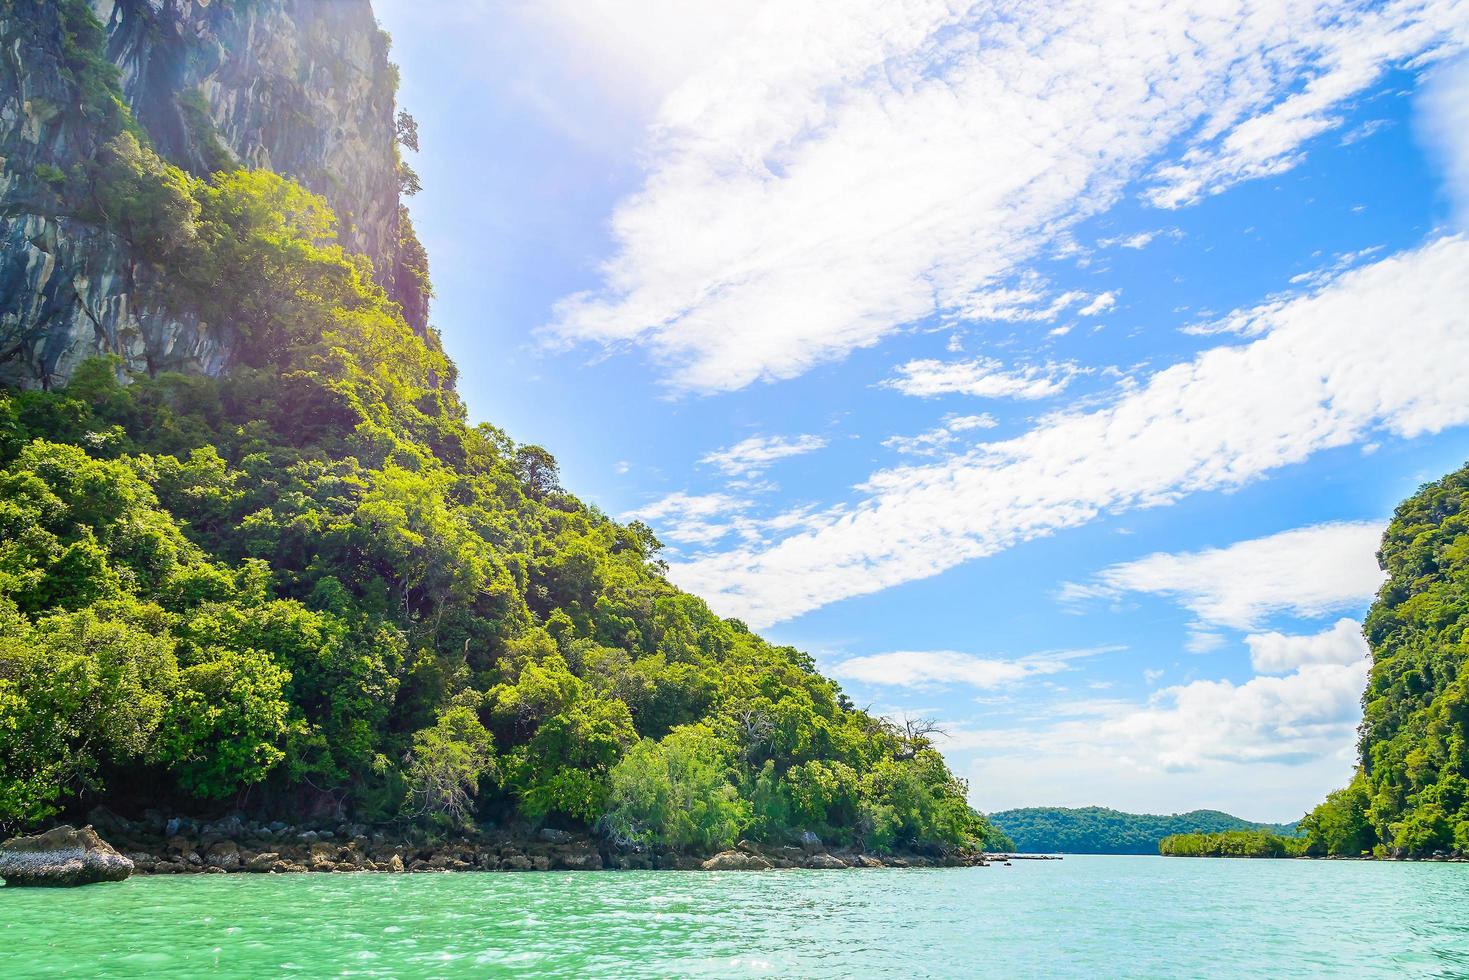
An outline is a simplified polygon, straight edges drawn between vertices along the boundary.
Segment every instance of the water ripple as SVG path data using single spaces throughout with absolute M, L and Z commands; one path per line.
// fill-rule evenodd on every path
M 902 871 L 739 873 L 526 873 L 518 874 L 213 876 L 150 878 L 68 891 L 0 889 L 0 977 L 87 976 L 252 976 L 281 974 L 417 977 L 500 974 L 578 977 L 1112 976 L 1127 977 L 1319 975 L 1448 977 L 1469 975 L 1469 866 L 1119 858 L 1071 858 L 1004 868 Z

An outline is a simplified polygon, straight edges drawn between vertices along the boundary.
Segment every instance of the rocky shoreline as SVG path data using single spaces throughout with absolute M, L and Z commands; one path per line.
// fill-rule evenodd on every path
M 687 871 L 971 867 L 1038 858 L 976 852 L 869 854 L 853 848 L 827 848 L 812 834 L 799 844 L 777 845 L 741 841 L 733 848 L 712 854 L 689 854 L 666 849 L 625 848 L 589 836 L 551 828 L 492 831 L 445 840 L 405 837 L 350 823 L 311 827 L 246 820 L 237 815 L 210 822 L 151 814 L 133 821 L 99 810 L 89 815 L 93 824 L 71 834 L 99 834 L 141 875 L 249 873 L 264 874 L 374 872 L 669 870 Z

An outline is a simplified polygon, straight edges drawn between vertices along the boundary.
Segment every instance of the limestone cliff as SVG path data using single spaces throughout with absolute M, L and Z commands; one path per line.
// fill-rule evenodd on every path
M 399 267 L 399 253 L 420 255 L 400 207 L 395 119 L 396 71 L 368 0 L 0 0 L 0 334 L 0 382 L 47 386 L 65 379 L 82 359 L 101 353 L 118 353 L 132 369 L 220 372 L 230 365 L 230 325 L 202 323 L 187 310 L 166 307 L 160 287 L 168 272 L 140 260 L 119 236 L 69 214 L 51 189 L 62 174 L 95 158 L 99 145 L 98 106 L 87 104 L 89 80 L 91 49 L 116 68 L 124 102 L 158 154 L 197 175 L 238 167 L 272 169 L 325 196 L 339 217 L 339 237 L 346 248 L 366 254 L 389 289 L 405 280 L 399 299 L 415 329 L 426 331 L 426 300 Z

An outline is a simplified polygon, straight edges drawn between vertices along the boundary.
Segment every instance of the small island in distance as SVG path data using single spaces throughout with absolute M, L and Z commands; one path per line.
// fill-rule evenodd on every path
M 1015 850 L 1021 853 L 1134 854 L 1158 854 L 1163 840 L 1176 835 L 1212 835 L 1228 831 L 1264 832 L 1283 837 L 1297 834 L 1297 823 L 1272 824 L 1252 822 L 1220 811 L 1203 809 L 1168 815 L 1130 813 L 1099 806 L 1077 808 L 1055 807 L 1028 807 L 990 813 L 991 822 L 1014 841 Z

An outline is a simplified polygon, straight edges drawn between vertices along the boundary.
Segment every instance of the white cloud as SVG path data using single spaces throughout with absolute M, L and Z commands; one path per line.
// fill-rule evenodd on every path
M 1302 273 L 1291 277 L 1290 281 L 1292 285 L 1306 284 L 1315 286 L 1324 284 L 1335 278 L 1343 271 L 1382 251 L 1385 246 L 1378 245 L 1335 255 L 1332 264 L 1326 268 Z
M 1270 614 L 1282 612 L 1310 618 L 1366 604 L 1384 579 L 1374 557 L 1384 525 L 1378 522 L 1337 522 L 1302 528 L 1194 553 L 1159 553 L 1103 569 L 1092 582 L 1063 590 L 1063 597 L 1118 596 L 1128 592 L 1157 594 L 1173 598 L 1206 623 L 1248 629 Z
M 809 453 L 826 447 L 826 440 L 816 435 L 803 434 L 792 438 L 779 436 L 751 436 L 732 446 L 706 454 L 700 461 L 716 467 L 727 475 L 751 477 L 757 476 L 777 461 L 786 458 Z
M 1158 232 L 1154 231 L 1143 231 L 1131 235 L 1121 236 L 1099 240 L 1097 243 L 1099 247 L 1119 247 L 1137 250 L 1144 248 L 1157 236 Z
M 1340 146 L 1349 146 L 1370 138 L 1378 132 L 1393 125 L 1389 119 L 1373 119 L 1360 124 L 1342 135 L 1339 142 Z
M 1082 316 L 1095 316 L 1114 308 L 1116 304 L 1116 294 L 1112 292 L 1105 292 L 1094 297 L 1092 301 L 1077 311 Z
M 950 318 L 959 321 L 1048 322 L 1055 319 L 1068 308 L 1091 298 L 1086 292 L 1071 290 L 1051 297 L 1046 294 L 1044 280 L 1032 274 L 1025 274 L 1020 285 L 1010 288 L 998 288 L 971 295 L 952 311 Z
M 506 3 L 502 0 L 458 0 L 451 4 L 425 4 L 418 0 L 375 0 L 374 9 L 382 21 L 397 24 L 412 18 L 431 21 L 434 30 L 473 35 L 480 49 L 494 51 L 499 83 L 507 85 L 506 69 L 514 69 L 508 85 L 524 98 L 531 94 L 517 91 L 536 83 L 542 109 L 563 121 L 574 115 L 590 116 L 598 102 L 604 114 L 609 106 L 649 121 L 667 94 L 702 69 L 733 36 L 751 27 L 751 11 L 720 0 L 545 0 L 535 3 Z
M 1353 664 L 1310 664 L 1284 677 L 1255 677 L 1241 684 L 1211 679 L 1160 689 L 1143 704 L 1116 701 L 1098 702 L 1099 713 L 1080 718 L 1059 714 L 1042 727 L 960 728 L 961 739 L 943 746 L 952 763 L 969 775 L 973 804 L 991 810 L 1026 805 L 1104 805 L 1145 812 L 1171 812 L 1198 807 L 1221 808 L 1255 820 L 1293 820 L 1349 779 L 1355 759 L 1353 747 L 1367 665 L 1361 661 Z M 1147 671 L 1150 684 L 1161 672 Z
M 732 535 L 745 542 L 757 541 L 768 535 L 787 533 L 831 519 L 839 510 L 820 511 L 811 505 L 800 505 L 766 516 L 751 514 L 756 502 L 748 498 L 725 493 L 692 494 L 678 491 L 638 508 L 623 513 L 620 518 L 625 521 L 639 520 L 649 525 L 658 537 L 694 549 L 707 548 Z
M 1189 653 L 1201 655 L 1209 653 L 1219 649 L 1226 645 L 1226 639 L 1221 633 L 1199 630 L 1191 630 L 1185 643 L 1185 648 Z
M 986 356 L 962 361 L 913 360 L 897 367 L 898 376 L 884 381 L 880 385 L 911 396 L 930 397 L 953 394 L 990 398 L 1040 399 L 1053 396 L 1063 391 L 1080 370 L 1072 363 L 1048 363 L 1044 365 L 1029 365 L 1007 370 L 1001 361 Z
M 1252 310 L 1235 310 L 1224 316 L 1187 325 L 1181 329 L 1181 333 L 1198 336 L 1205 336 L 1229 334 L 1244 337 L 1257 336 L 1270 327 L 1273 321 L 1266 313 L 1283 308 L 1295 298 L 1289 293 L 1281 293 L 1268 298 Z M 1334 254 L 1327 265 L 1291 276 L 1289 282 L 1292 286 L 1322 289 L 1328 286 L 1346 271 L 1361 264 L 1367 259 L 1383 251 L 1384 246 L 1376 245 L 1357 250 Z
M 1418 128 L 1441 168 L 1446 189 L 1456 206 L 1460 227 L 1469 228 L 1469 56 L 1438 68 L 1430 78 L 1416 104 Z
M 1353 665 L 1368 657 L 1370 652 L 1362 632 L 1362 625 L 1353 619 L 1342 618 L 1333 626 L 1319 633 L 1310 635 L 1286 635 L 1275 631 L 1247 636 L 1245 641 L 1250 651 L 1251 663 L 1255 670 L 1262 673 L 1281 673 L 1306 664 Z
M 505 125 L 502 106 L 533 121 L 580 152 L 592 151 L 610 167 L 620 166 L 643 139 L 667 94 L 704 67 L 734 37 L 751 26 L 752 10 L 720 0 L 538 0 L 529 3 L 500 0 L 455 0 L 451 3 L 416 0 L 373 0 L 373 12 L 395 35 L 455 39 L 440 46 L 444 60 L 438 81 L 451 77 L 465 89 L 478 83 L 477 101 L 491 108 L 478 118 L 488 124 Z M 445 99 L 443 90 L 434 91 L 434 71 L 409 73 L 406 79 L 412 100 Z
M 961 312 L 990 291 L 1011 288 L 1030 260 L 1065 248 L 1078 221 L 1108 209 L 1151 167 L 1153 203 L 1175 207 L 1241 179 L 1278 172 L 1298 159 L 1303 142 L 1335 123 L 1335 110 L 1406 58 L 1462 43 L 1467 21 L 1458 0 L 1398 0 L 1381 5 L 1338 0 L 1086 0 L 1071 4 L 970 5 L 938 0 L 823 0 L 795 5 L 766 0 L 743 8 L 735 22 L 693 32 L 694 16 L 676 16 L 676 37 L 699 35 L 659 77 L 671 85 L 650 128 L 646 183 L 617 206 L 612 222 L 615 253 L 603 264 L 600 288 L 565 298 L 557 307 L 548 334 L 565 342 L 646 344 L 682 389 L 729 391 L 760 379 L 789 378 L 932 314 Z M 637 36 L 655 4 L 639 3 L 637 18 L 571 16 L 580 46 L 608 46 L 663 65 L 663 39 Z M 578 4 L 560 0 L 552 11 L 574 11 Z
M 1069 661 L 1120 648 L 1095 649 L 1048 652 L 1015 659 L 990 658 L 954 651 L 898 651 L 849 658 L 832 666 L 829 673 L 840 679 L 879 685 L 924 688 L 960 685 L 983 689 L 993 688 L 1020 681 L 1031 676 L 1056 674 L 1069 669 Z
M 893 436 L 883 440 L 882 445 L 903 454 L 923 456 L 937 456 L 949 450 L 959 439 L 962 433 L 993 428 L 999 424 L 994 417 L 986 413 L 978 415 L 946 415 L 937 427 L 912 436 Z
M 1259 310 L 1266 323 L 1251 343 L 1216 347 L 1151 375 L 1099 410 L 1055 414 L 1017 438 L 984 444 L 942 462 L 879 471 L 858 489 L 865 496 L 840 514 L 773 543 L 753 545 L 674 566 L 675 580 L 750 623 L 765 626 L 840 599 L 879 591 L 1110 513 L 1167 504 L 1191 493 L 1237 487 L 1320 451 L 1390 434 L 1408 438 L 1469 422 L 1469 387 L 1463 384 L 1462 367 L 1469 359 L 1469 241 L 1450 237 L 1345 274 L 1322 290 Z
M 736 530 L 736 517 L 751 506 L 750 501 L 722 493 L 693 495 L 680 491 L 668 495 L 652 503 L 622 514 L 623 521 L 639 520 L 649 525 L 659 537 L 695 546 L 712 544 Z
M 1459 4 L 1403 0 L 1372 9 L 1352 3 L 1344 12 L 1349 19 L 1349 28 L 1319 33 L 1314 39 L 1298 38 L 1308 45 L 1319 42 L 1313 70 L 1299 90 L 1261 112 L 1244 114 L 1226 100 L 1205 127 L 1206 134 L 1229 127 L 1222 139 L 1208 140 L 1184 153 L 1178 162 L 1159 167 L 1154 175 L 1158 182 L 1148 196 L 1159 207 L 1179 207 L 1243 180 L 1280 173 L 1298 163 L 1303 143 L 1341 124 L 1337 110 L 1353 96 L 1377 81 L 1388 67 L 1429 51 L 1435 57 L 1464 46 L 1467 23 Z
M 1177 228 L 1169 228 L 1156 230 L 1148 230 L 1098 240 L 1097 245 L 1100 248 L 1118 247 L 1133 250 L 1141 250 L 1153 241 L 1161 236 L 1176 240 L 1183 238 L 1183 232 Z
M 1308 663 L 1286 677 L 1257 676 L 1238 686 L 1226 680 L 1198 681 L 1157 691 L 1147 706 L 1108 721 L 1099 728 L 1102 738 L 1115 737 L 1130 744 L 1134 756 L 1166 769 L 1192 768 L 1210 760 L 1248 763 L 1301 761 L 1338 750 L 1350 742 L 1360 716 L 1359 700 L 1366 681 L 1368 664 L 1360 660 L 1349 664 Z

